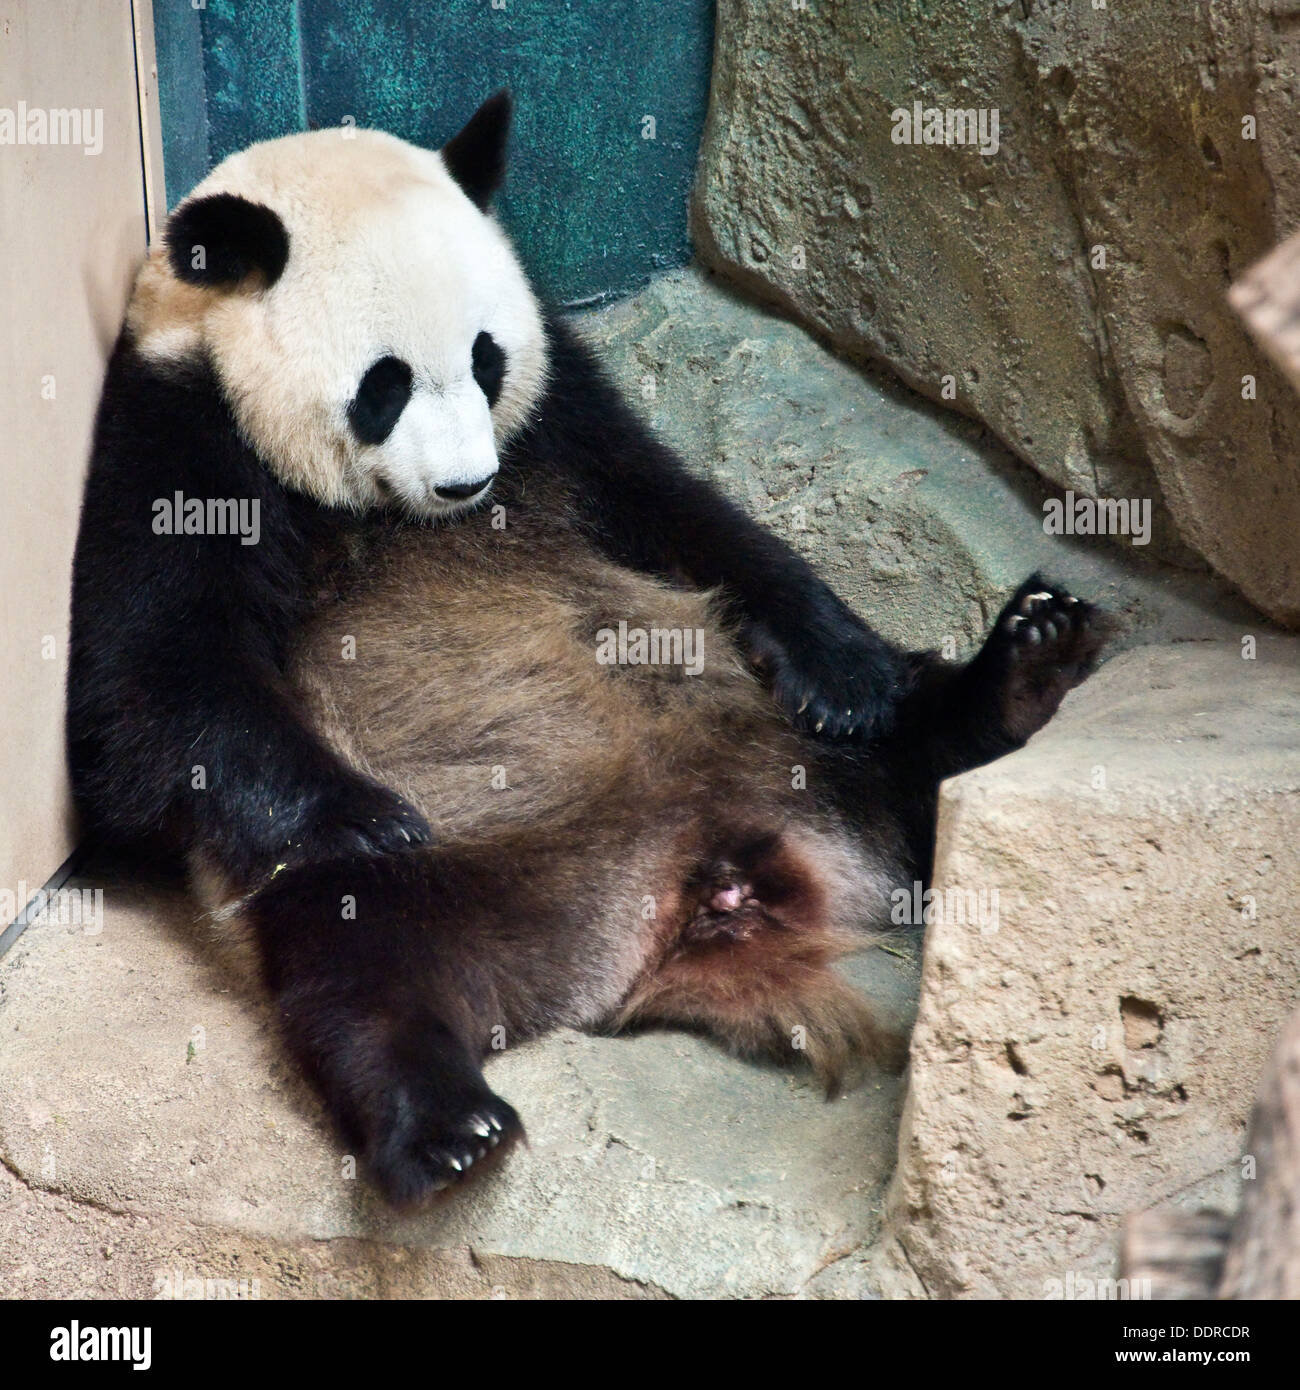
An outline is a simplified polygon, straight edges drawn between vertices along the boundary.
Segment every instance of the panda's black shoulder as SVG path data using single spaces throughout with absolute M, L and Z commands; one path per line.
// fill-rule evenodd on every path
M 231 498 L 257 501 L 262 538 L 239 555 L 222 536 L 219 546 L 207 547 L 227 559 L 235 554 L 245 567 L 282 568 L 318 539 L 327 510 L 285 489 L 241 435 L 215 368 L 204 354 L 158 360 L 141 353 L 128 329 L 123 329 L 110 357 L 96 420 L 76 559 L 83 564 L 117 553 L 122 564 L 134 557 L 144 566 L 155 567 L 171 553 L 176 565 L 205 558 L 197 537 L 187 537 L 184 545 L 168 547 L 154 532 L 155 502 L 175 498 Z
M 600 439 L 607 435 L 626 436 L 630 433 L 649 440 L 651 433 L 625 399 L 582 334 L 559 314 L 547 313 L 545 320 L 547 362 L 545 387 L 537 412 L 540 442 L 574 438 Z
M 110 356 L 96 420 L 85 506 L 101 521 L 140 520 L 139 500 L 172 496 L 177 489 L 188 495 L 209 496 L 215 483 L 221 485 L 220 495 L 257 495 L 263 490 L 258 463 L 239 435 L 215 371 L 204 355 L 158 361 L 141 353 L 128 329 L 123 329 Z
M 519 443 L 536 461 L 549 463 L 564 471 L 577 458 L 607 453 L 625 457 L 629 448 L 656 450 L 662 448 L 650 430 L 630 406 L 580 332 L 556 312 L 547 312 L 544 319 L 548 356 L 546 384 L 532 424 Z
M 177 673 L 167 672 L 168 653 L 188 649 L 193 633 L 212 632 L 242 610 L 275 649 L 281 649 L 303 613 L 328 525 L 321 523 L 322 507 L 287 492 L 240 434 L 215 370 L 202 356 L 159 362 L 140 353 L 128 330 L 123 330 L 111 354 L 96 422 L 73 563 L 70 709 L 75 717 L 93 688 L 112 689 L 129 666 L 133 677 L 159 684 Z M 172 505 L 178 494 L 184 499 L 234 499 L 257 503 L 260 535 L 256 544 L 242 545 L 236 535 L 159 534 L 155 526 L 160 501 Z

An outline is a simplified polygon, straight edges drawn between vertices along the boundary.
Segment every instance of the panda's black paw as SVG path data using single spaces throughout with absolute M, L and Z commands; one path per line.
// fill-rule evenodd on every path
M 1022 742 L 1040 729 L 1052 718 L 1065 694 L 1091 675 L 1101 650 L 1114 629 L 1113 619 L 1100 610 L 1035 574 L 1022 583 L 1000 614 L 977 659 L 977 667 L 1008 734 Z
M 524 1136 L 515 1108 L 491 1091 L 481 1069 L 487 1031 L 506 1026 L 477 1019 L 487 974 L 484 959 L 456 928 L 456 904 L 439 923 L 429 865 L 409 855 L 307 864 L 280 874 L 248 900 L 243 911 L 260 947 L 264 979 L 275 999 L 284 1041 L 312 1083 L 346 1145 L 390 1204 L 407 1208 L 483 1170 Z M 339 904 L 350 895 L 356 910 L 353 918 L 342 915 Z
M 432 843 L 434 834 L 426 818 L 406 800 L 388 788 L 359 776 L 343 780 L 319 799 L 307 823 L 294 835 L 291 846 L 296 861 L 324 862 L 361 855 L 370 856 L 398 853 Z
M 454 1086 L 435 1075 L 398 1091 L 400 1102 L 391 1112 L 391 1124 L 368 1145 L 367 1164 L 372 1177 L 389 1202 L 400 1209 L 410 1207 L 489 1168 L 525 1136 L 523 1125 L 514 1107 L 482 1085 Z
M 752 628 L 751 651 L 757 666 L 767 675 L 774 697 L 797 729 L 807 733 L 833 739 L 865 739 L 887 732 L 893 723 L 896 706 L 906 687 L 906 665 L 901 655 L 857 618 L 829 589 L 813 599 L 795 621 L 783 622 L 779 631 L 767 622 Z

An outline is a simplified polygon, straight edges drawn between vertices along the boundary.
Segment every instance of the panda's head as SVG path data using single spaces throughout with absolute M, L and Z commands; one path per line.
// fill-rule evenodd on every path
M 459 510 L 483 497 L 497 470 L 499 448 L 526 422 L 542 391 L 547 362 L 540 310 L 512 248 L 487 208 L 503 174 L 510 99 L 500 92 L 439 152 L 425 151 L 381 132 L 351 128 L 294 135 L 256 145 L 222 162 L 172 215 L 163 241 L 142 270 L 128 319 L 137 348 L 158 365 L 203 357 L 213 365 L 241 432 L 285 484 L 330 505 L 362 508 L 391 504 L 423 517 Z

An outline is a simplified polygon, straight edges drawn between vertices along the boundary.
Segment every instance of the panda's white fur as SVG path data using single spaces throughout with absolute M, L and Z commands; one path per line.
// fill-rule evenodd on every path
M 222 162 L 186 200 L 227 192 L 270 207 L 286 226 L 291 250 L 286 268 L 273 285 L 217 293 L 179 280 L 160 246 L 141 272 L 128 321 L 142 355 L 162 364 L 208 353 L 245 435 L 286 483 L 328 505 L 362 508 L 397 498 L 413 514 L 429 516 L 460 510 L 467 504 L 436 497 L 433 488 L 489 481 L 497 470 L 497 450 L 526 423 L 545 385 L 546 351 L 541 311 L 505 235 L 492 216 L 479 210 L 449 174 L 441 156 L 377 131 L 356 129 L 298 134 L 260 143 Z M 390 353 L 409 364 L 414 374 L 412 397 L 389 436 L 377 446 L 361 443 L 348 425 L 347 408 L 367 368 Z M 499 398 L 492 409 L 471 375 L 471 346 L 481 330 L 490 333 L 505 353 L 506 371 Z

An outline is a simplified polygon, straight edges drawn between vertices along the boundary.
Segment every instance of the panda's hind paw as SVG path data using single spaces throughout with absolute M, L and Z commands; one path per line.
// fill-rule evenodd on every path
M 991 683 L 1005 729 L 1017 739 L 1026 739 L 1049 721 L 1066 693 L 1087 678 L 1115 625 L 1109 615 L 1035 573 L 1024 582 L 1004 607 L 977 661 L 982 679 Z
M 482 1172 L 524 1137 L 523 1125 L 512 1105 L 484 1088 L 480 1094 L 451 1103 L 441 1099 L 437 1105 L 421 1104 L 416 1096 L 385 1140 L 371 1151 L 369 1165 L 373 1177 L 390 1202 L 401 1209 L 411 1207 Z

